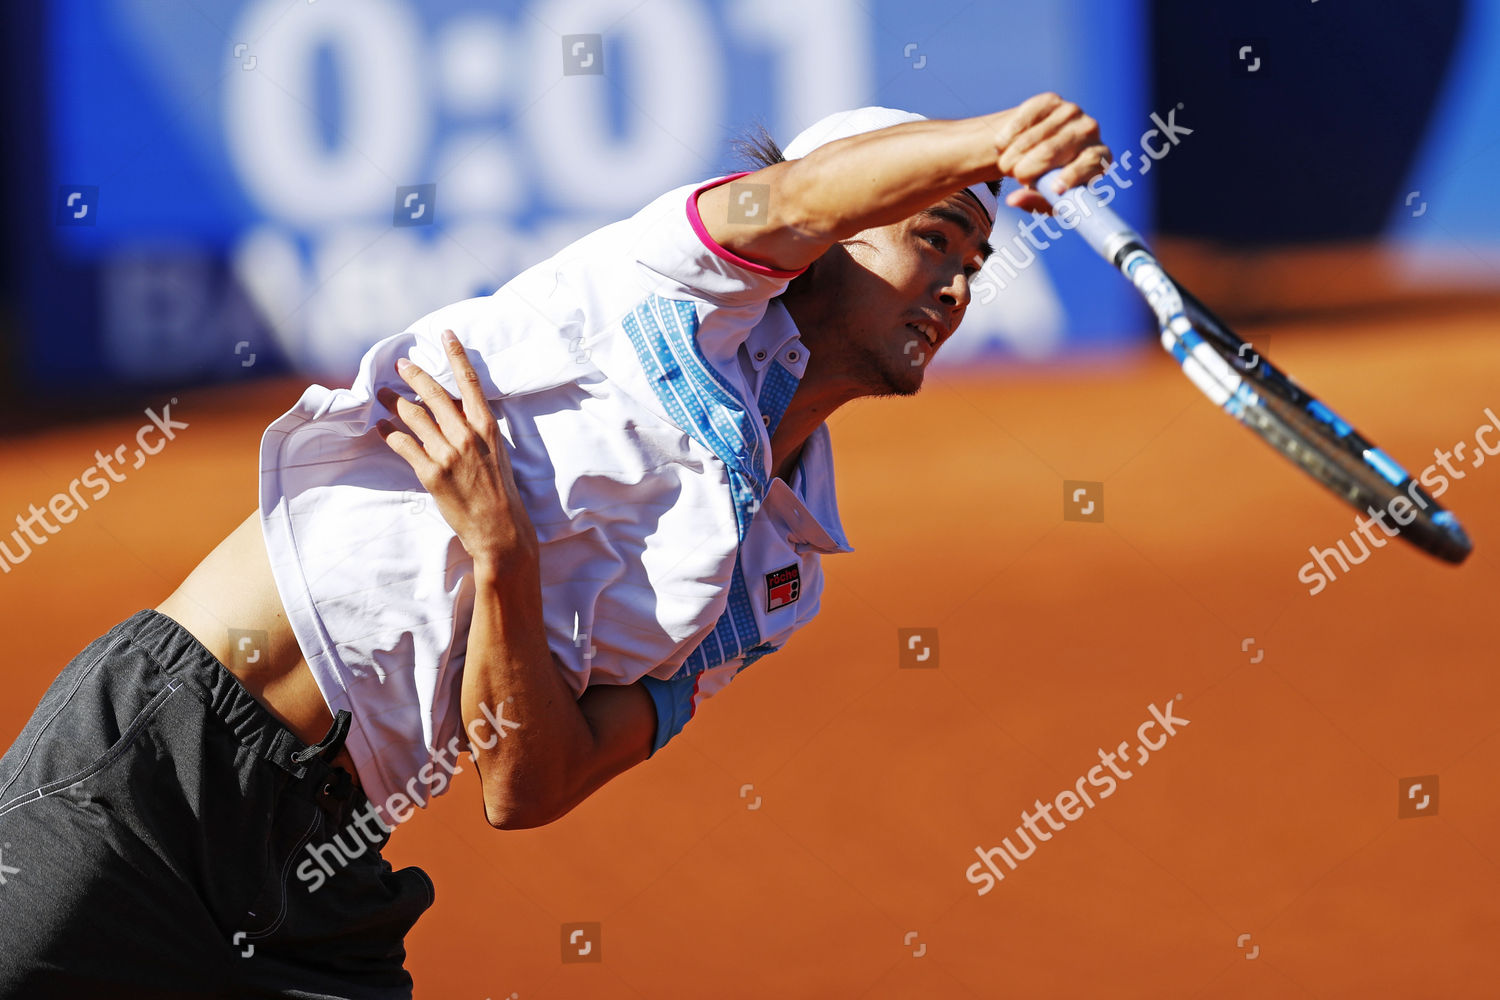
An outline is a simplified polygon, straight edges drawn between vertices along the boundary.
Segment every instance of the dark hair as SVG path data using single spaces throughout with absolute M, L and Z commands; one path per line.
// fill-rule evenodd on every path
M 753 168 L 759 168 L 786 161 L 785 157 L 780 147 L 763 124 L 756 124 L 750 133 L 734 139 L 731 144 L 732 151 L 743 161 Z M 990 191 L 998 198 L 1002 187 L 1002 180 L 994 180 L 985 182 Z
M 751 132 L 732 140 L 731 148 L 738 158 L 754 168 L 759 168 L 785 162 L 785 157 L 780 147 L 763 124 L 756 124 Z

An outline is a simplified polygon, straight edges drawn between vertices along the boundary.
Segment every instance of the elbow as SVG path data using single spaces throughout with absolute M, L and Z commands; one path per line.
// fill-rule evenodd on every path
M 489 826 L 497 830 L 524 830 L 543 826 L 554 818 L 551 791 L 556 787 L 557 775 L 538 771 L 513 758 L 498 759 L 482 754 L 476 758 L 480 781 L 485 818 Z
M 544 819 L 534 810 L 530 810 L 510 804 L 494 805 L 487 802 L 485 806 L 486 821 L 495 830 L 519 830 L 532 829 L 545 825 L 549 820 Z
M 507 794 L 485 795 L 484 804 L 486 819 L 489 825 L 496 830 L 518 830 L 533 829 L 547 825 L 564 815 L 568 810 L 556 802 L 542 796 L 528 795 L 513 792 Z
M 532 829 L 542 824 L 531 822 L 518 814 L 510 812 L 497 812 L 487 808 L 486 813 L 487 822 L 493 829 L 507 831 Z

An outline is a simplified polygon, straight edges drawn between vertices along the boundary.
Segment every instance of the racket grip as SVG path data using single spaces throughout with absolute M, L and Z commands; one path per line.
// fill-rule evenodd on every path
M 1146 247 L 1144 239 L 1086 187 L 1076 187 L 1058 195 L 1052 188 L 1062 173 L 1060 169 L 1045 174 L 1037 183 L 1037 190 L 1054 208 L 1054 215 L 1062 228 L 1072 228 L 1094 249 L 1112 265 L 1117 265 L 1122 249 L 1132 245 Z M 1071 226 L 1063 221 L 1057 210 L 1062 202 L 1071 202 L 1072 210 L 1063 214 L 1072 221 Z

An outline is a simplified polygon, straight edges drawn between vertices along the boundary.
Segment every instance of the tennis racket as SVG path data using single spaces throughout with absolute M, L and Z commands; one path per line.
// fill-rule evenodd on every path
M 1249 343 L 1239 337 L 1169 276 L 1138 234 L 1085 187 L 1074 188 L 1059 196 L 1051 189 L 1060 174 L 1054 170 L 1036 184 L 1065 228 L 1070 220 L 1079 235 L 1138 289 L 1158 319 L 1163 347 L 1178 361 L 1187 377 L 1217 405 L 1362 514 L 1387 510 L 1389 527 L 1413 545 L 1449 563 L 1462 563 L 1473 547 L 1456 517 L 1436 502 L 1396 461 L 1357 432 L 1349 423 L 1275 367 Z

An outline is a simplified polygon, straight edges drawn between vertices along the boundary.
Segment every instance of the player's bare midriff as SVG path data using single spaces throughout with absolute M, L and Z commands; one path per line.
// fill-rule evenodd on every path
M 302 741 L 312 746 L 323 739 L 334 722 L 295 637 L 276 588 L 257 512 L 253 510 L 193 571 L 157 611 L 177 621 L 237 677 L 241 684 Z M 233 655 L 229 630 L 264 632 L 266 641 L 253 658 Z M 355 775 L 348 753 L 342 750 L 334 762 Z

